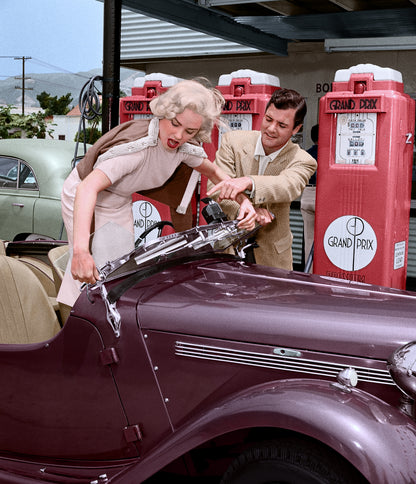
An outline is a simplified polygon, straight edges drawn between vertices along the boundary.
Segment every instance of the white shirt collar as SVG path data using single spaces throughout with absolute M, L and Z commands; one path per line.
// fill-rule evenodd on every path
M 283 146 L 269 155 L 266 155 L 261 141 L 261 133 L 260 133 L 255 147 L 254 156 L 259 162 L 259 171 L 258 175 L 263 175 L 266 169 L 268 164 L 272 162 L 280 153 L 287 144 L 288 142 Z

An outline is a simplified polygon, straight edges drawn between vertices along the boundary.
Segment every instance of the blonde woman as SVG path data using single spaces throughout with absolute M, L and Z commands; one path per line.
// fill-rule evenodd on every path
M 133 249 L 134 241 L 132 206 L 132 193 L 161 186 L 168 180 L 180 164 L 184 163 L 206 176 L 215 184 L 230 177 L 208 159 L 199 142 L 209 142 L 212 128 L 219 118 L 224 101 L 218 90 L 208 88 L 194 80 L 183 80 L 150 102 L 150 108 L 154 116 L 151 120 L 134 121 L 110 130 L 94 145 L 65 181 L 62 193 L 62 213 L 68 237 L 71 256 L 57 300 L 71 307 L 78 296 L 81 283 L 95 283 L 99 278 L 97 267 L 101 252 L 106 252 L 104 245 L 118 246 L 118 253 L 113 253 L 113 259 Z M 128 234 L 122 241 L 103 241 L 98 252 L 91 255 L 90 248 L 91 225 L 94 217 L 95 232 L 109 222 L 113 222 L 125 229 L 123 233 Z M 244 194 L 240 194 L 237 199 L 241 206 L 239 218 L 241 228 L 253 229 L 256 214 L 252 205 Z

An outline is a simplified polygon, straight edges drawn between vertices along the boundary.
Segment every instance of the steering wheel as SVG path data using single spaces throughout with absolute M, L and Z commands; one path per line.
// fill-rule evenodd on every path
M 169 226 L 174 227 L 171 221 L 161 221 L 155 223 L 149 227 L 143 232 L 141 234 L 136 240 L 135 243 L 135 248 L 137 248 L 143 241 L 149 233 L 151 233 L 153 230 L 158 229 L 157 237 L 160 237 L 163 229 L 165 226 Z

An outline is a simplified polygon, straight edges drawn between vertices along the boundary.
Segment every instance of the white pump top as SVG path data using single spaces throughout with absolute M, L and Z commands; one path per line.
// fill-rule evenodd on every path
M 161 85 L 166 88 L 171 87 L 183 79 L 173 76 L 161 73 L 151 73 L 141 77 L 137 77 L 134 81 L 134 87 L 144 87 L 145 81 L 161 81 Z
M 373 73 L 375 81 L 391 80 L 402 83 L 402 74 L 398 71 L 391 68 L 386 68 L 371 64 L 361 64 L 350 67 L 349 69 L 343 69 L 336 71 L 334 79 L 335 82 L 346 82 L 350 80 L 351 74 Z
M 280 87 L 280 82 L 279 77 L 268 74 L 255 71 L 248 69 L 242 69 L 233 72 L 229 74 L 224 74 L 219 77 L 218 85 L 223 86 L 227 86 L 231 85 L 232 79 L 239 78 L 251 78 L 251 85 L 268 85 Z

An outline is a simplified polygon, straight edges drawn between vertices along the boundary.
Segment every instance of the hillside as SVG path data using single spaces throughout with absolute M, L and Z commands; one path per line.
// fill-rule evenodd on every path
M 26 74 L 25 91 L 25 107 L 40 107 L 36 98 L 40 93 L 44 91 L 54 96 L 60 97 L 70 92 L 73 99 L 70 107 L 75 107 L 78 103 L 80 92 L 85 83 L 92 77 L 97 76 L 102 74 L 101 69 L 96 68 L 85 72 L 81 72 L 74 74 L 66 73 Z M 17 85 L 21 86 L 21 81 L 11 77 L 4 80 L 0 80 L 0 105 L 12 105 L 18 107 L 21 105 L 22 90 L 14 88 Z M 131 88 L 134 84 L 134 79 L 144 75 L 145 72 L 122 68 L 120 71 L 120 90 L 127 95 L 131 95 Z M 101 82 L 97 82 L 98 89 L 102 88 Z

